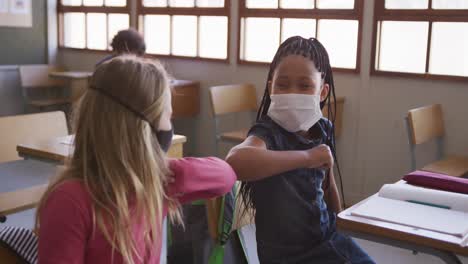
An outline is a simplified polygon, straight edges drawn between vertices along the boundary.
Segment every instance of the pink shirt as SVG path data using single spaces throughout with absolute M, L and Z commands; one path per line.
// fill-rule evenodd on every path
M 92 263 L 123 263 L 122 256 L 116 251 L 112 262 L 112 247 L 106 240 L 102 232 L 92 224 L 92 213 L 91 198 L 81 181 L 71 180 L 63 183 L 52 192 L 47 200 L 40 217 L 39 254 L 39 264 L 48 263 L 52 264 L 61 263 L 73 264 Z M 175 177 L 175 182 L 168 187 L 167 192 L 170 197 L 177 197 L 180 203 L 187 203 L 195 200 L 213 198 L 224 194 L 230 191 L 236 179 L 236 175 L 230 166 L 222 160 L 215 158 L 185 158 L 170 161 L 170 168 Z M 143 252 L 145 246 L 141 229 L 138 220 L 133 220 L 132 225 L 133 233 L 139 252 Z M 155 248 L 151 255 L 149 263 L 159 263 L 161 248 Z M 162 219 L 167 215 L 167 206 L 165 205 Z M 93 235 L 93 228 L 97 229 Z

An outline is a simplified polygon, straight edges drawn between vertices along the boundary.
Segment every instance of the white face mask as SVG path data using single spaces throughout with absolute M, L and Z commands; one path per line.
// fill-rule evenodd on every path
M 283 94 L 279 95 L 270 95 L 271 103 L 269 108 L 268 115 L 275 122 L 286 130 L 290 132 L 306 131 L 322 118 L 322 112 L 320 108 L 320 95 L 292 94 Z

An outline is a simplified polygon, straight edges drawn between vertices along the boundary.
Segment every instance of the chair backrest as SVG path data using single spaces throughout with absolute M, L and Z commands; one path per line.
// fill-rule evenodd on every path
M 59 71 L 62 70 L 56 67 L 45 64 L 38 64 L 36 65 L 23 65 L 19 67 L 21 86 L 24 88 L 41 88 L 62 86 L 65 84 L 63 80 L 59 79 L 50 78 L 48 73 L 55 71 Z
M 226 85 L 211 87 L 210 90 L 210 95 L 212 106 L 213 112 L 215 116 L 224 114 L 244 112 L 255 111 L 257 110 L 257 106 L 256 93 L 255 87 L 251 84 L 239 84 L 235 85 Z
M 442 137 L 444 134 L 444 124 L 443 117 L 442 108 L 440 104 L 433 104 L 435 105 L 426 106 L 410 110 L 409 110 L 407 118 L 409 127 L 410 138 L 412 142 L 411 143 L 415 145 L 421 144 L 434 139 Z
M 68 135 L 68 130 L 64 112 L 57 111 L 55 112 L 47 112 L 34 114 L 0 117 L 0 131 L 2 131 L 0 139 L 0 162 L 12 161 L 20 159 L 17 152 L 16 148 L 18 144 L 49 139 Z

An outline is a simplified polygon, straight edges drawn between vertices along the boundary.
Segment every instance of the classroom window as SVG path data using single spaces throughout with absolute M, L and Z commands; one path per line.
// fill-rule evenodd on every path
M 139 28 L 144 35 L 147 46 L 147 53 L 162 56 L 202 59 L 208 59 L 224 61 L 228 61 L 228 42 L 230 7 L 230 0 L 143 0 L 138 3 Z
M 62 0 L 58 2 L 59 26 L 59 39 L 60 47 L 69 48 L 91 50 L 111 50 L 110 44 L 114 36 L 118 31 L 129 28 L 129 12 L 126 0 Z
M 314 37 L 320 40 L 328 50 L 332 67 L 336 69 L 341 69 L 348 71 L 359 72 L 360 26 L 362 22 L 363 0 L 239 0 L 239 7 L 240 18 L 239 47 L 238 59 L 242 63 L 267 63 L 271 62 L 279 45 L 289 37 L 299 35 L 307 38 Z
M 395 0 L 378 0 L 375 4 L 375 10 L 373 64 L 371 70 L 372 74 L 412 76 L 435 79 L 461 79 L 465 80 L 468 76 L 468 52 L 466 48 L 468 44 L 468 0 L 415 0 L 411 1 Z

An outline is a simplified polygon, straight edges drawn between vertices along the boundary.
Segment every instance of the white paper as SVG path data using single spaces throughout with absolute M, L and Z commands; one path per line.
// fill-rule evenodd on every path
M 351 215 L 358 216 L 381 221 L 398 224 L 455 236 L 461 239 L 468 235 L 468 213 L 461 212 L 452 210 L 417 204 L 396 200 L 389 199 L 376 196 L 371 198 L 351 212 Z
M 0 13 L 8 13 L 8 0 L 0 0 Z
M 68 136 L 70 137 L 66 137 L 59 142 L 62 144 L 69 145 L 73 145 L 74 143 L 74 136 Z
M 10 2 L 9 9 L 11 14 L 30 14 L 31 12 L 31 0 L 10 0 Z
M 252 224 L 244 226 L 238 230 L 239 238 L 241 239 L 241 243 L 243 248 L 249 264 L 259 264 L 258 254 L 257 250 L 256 233 L 256 229 L 255 224 Z
M 466 239 L 468 239 L 468 235 L 463 238 L 458 237 L 451 235 L 428 230 L 419 228 L 415 228 L 401 224 L 391 223 L 384 221 L 380 221 L 366 217 L 357 216 L 352 214 L 353 211 L 366 202 L 370 199 L 374 198 L 379 196 L 376 194 L 372 196 L 351 207 L 340 213 L 339 213 L 338 217 L 347 219 L 351 221 L 364 223 L 369 226 L 379 226 L 386 229 L 393 230 L 396 232 L 401 232 L 411 234 L 413 234 L 422 238 L 436 239 L 442 242 L 446 242 L 452 244 L 459 245 L 463 247 L 466 246 Z
M 407 184 L 385 184 L 380 190 L 378 194 L 381 197 L 397 200 L 406 201 L 415 201 L 432 204 L 450 207 L 450 209 L 463 212 L 468 213 L 468 195 L 464 194 L 457 193 L 445 191 L 437 190 L 414 186 Z
M 163 229 L 162 238 L 162 244 L 160 258 L 160 264 L 166 264 L 167 262 L 167 216 L 165 216 L 162 225 Z

